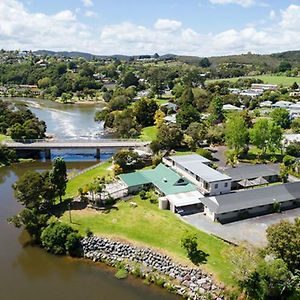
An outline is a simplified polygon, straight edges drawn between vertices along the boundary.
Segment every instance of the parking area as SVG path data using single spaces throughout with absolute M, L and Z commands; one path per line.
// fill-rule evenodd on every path
M 202 213 L 179 217 L 184 221 L 203 231 L 217 236 L 232 243 L 237 244 L 247 242 L 256 246 L 265 246 L 267 241 L 266 240 L 266 231 L 267 227 L 273 224 L 277 223 L 281 220 L 286 220 L 293 221 L 295 217 L 300 217 L 300 208 L 296 208 L 291 210 L 285 211 L 279 214 L 272 214 L 266 215 L 244 220 L 222 225 L 216 222 L 212 222 L 209 218 Z

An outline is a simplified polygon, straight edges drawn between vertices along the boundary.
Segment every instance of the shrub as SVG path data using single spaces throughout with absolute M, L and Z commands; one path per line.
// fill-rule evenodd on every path
M 63 255 L 67 253 L 71 255 L 77 254 L 77 250 L 79 250 L 80 246 L 80 237 L 77 232 L 73 228 L 66 224 L 62 223 L 56 221 L 51 223 L 42 231 L 41 238 L 41 242 L 43 247 L 48 251 L 54 254 L 59 255 Z
M 128 271 L 123 267 L 119 269 L 118 270 L 115 274 L 115 277 L 118 279 L 126 279 L 128 276 Z

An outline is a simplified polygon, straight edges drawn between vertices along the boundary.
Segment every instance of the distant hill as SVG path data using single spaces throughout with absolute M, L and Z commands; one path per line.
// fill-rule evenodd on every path
M 220 56 L 208 57 L 213 67 L 222 64 L 229 63 L 244 64 L 255 65 L 259 65 L 263 66 L 266 65 L 272 68 L 277 68 L 282 61 L 288 61 L 294 65 L 292 66 L 300 66 L 300 50 L 295 51 L 289 51 L 280 53 L 268 54 L 263 55 L 250 53 L 238 55 Z M 191 56 L 177 56 L 180 61 L 192 64 L 199 64 L 201 57 Z
M 300 50 L 295 51 L 289 51 L 280 53 L 266 54 L 262 55 L 249 53 L 245 54 L 224 56 L 218 56 L 208 57 L 211 63 L 212 63 L 212 67 L 228 63 L 233 63 L 247 65 L 266 66 L 272 69 L 277 68 L 282 61 L 289 61 L 295 67 L 300 67 Z M 97 55 L 89 53 L 72 51 L 74 52 L 62 51 L 57 52 L 46 50 L 39 50 L 34 52 L 34 54 L 38 55 L 61 56 L 73 58 L 81 57 L 90 60 L 94 58 L 103 59 L 110 59 L 110 58 L 123 60 L 128 61 L 133 58 L 137 59 L 142 55 L 137 55 L 131 56 L 118 54 L 109 56 L 107 55 Z M 185 63 L 198 65 L 201 57 L 193 56 L 180 56 L 172 54 L 161 55 L 160 58 L 165 59 L 172 59 L 176 58 L 180 61 Z
M 73 52 L 65 51 L 58 51 L 42 50 L 38 50 L 33 52 L 36 56 L 37 55 L 60 56 L 72 58 L 76 58 L 80 57 L 84 58 L 88 60 L 91 60 L 95 58 L 102 59 L 116 59 L 128 61 L 133 58 L 137 59 L 142 55 L 137 55 L 131 56 L 118 54 L 114 55 L 97 55 L 89 53 L 72 51 Z M 160 57 L 160 58 L 165 59 L 175 58 L 178 56 L 171 54 L 165 54 Z M 153 57 L 153 55 L 150 56 Z

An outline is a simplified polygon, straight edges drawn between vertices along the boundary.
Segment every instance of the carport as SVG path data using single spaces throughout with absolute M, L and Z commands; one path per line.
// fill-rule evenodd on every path
M 169 195 L 166 196 L 166 198 L 169 202 L 170 206 L 170 210 L 175 213 L 179 213 L 180 215 L 184 215 L 203 211 L 204 208 L 201 199 L 205 197 L 198 191 L 190 191 L 192 192 L 181 193 Z

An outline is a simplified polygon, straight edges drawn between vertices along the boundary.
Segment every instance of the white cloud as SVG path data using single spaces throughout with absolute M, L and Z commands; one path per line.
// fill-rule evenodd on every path
M 93 5 L 93 1 L 91 0 L 82 0 L 83 5 L 86 7 L 92 7 Z
M 80 14 L 76 15 L 71 10 L 66 10 L 53 14 L 33 13 L 27 10 L 19 0 L 0 0 L 0 48 L 11 49 L 29 49 L 70 50 L 84 51 L 99 54 L 114 54 L 119 53 L 123 54 L 160 53 L 168 53 L 205 56 L 244 53 L 250 51 L 258 53 L 264 53 L 300 49 L 300 6 L 291 5 L 284 10 L 277 14 L 276 18 L 264 24 L 250 24 L 241 29 L 233 28 L 216 33 L 201 33 L 185 26 L 180 21 L 163 19 L 159 19 L 151 26 L 144 26 L 127 22 L 104 26 L 103 28 L 89 27 L 78 20 Z M 261 26 L 269 26 L 264 28 Z
M 271 10 L 269 14 L 269 19 L 271 20 L 275 20 L 276 18 L 276 12 L 273 10 Z
M 98 14 L 93 11 L 89 10 L 88 10 L 86 11 L 85 11 L 84 15 L 87 17 L 96 17 L 97 15 Z
M 167 19 L 158 19 L 154 25 L 155 29 L 159 30 L 168 31 L 175 31 L 182 27 L 182 23 L 180 21 Z
M 255 0 L 211 0 L 209 1 L 213 4 L 219 4 L 223 5 L 228 4 L 235 4 L 245 7 L 249 7 L 255 4 Z
M 299 33 L 300 23 L 300 6 L 294 5 L 290 5 L 285 11 L 281 11 L 282 19 L 281 23 L 280 24 L 283 28 L 289 30 L 298 31 Z

